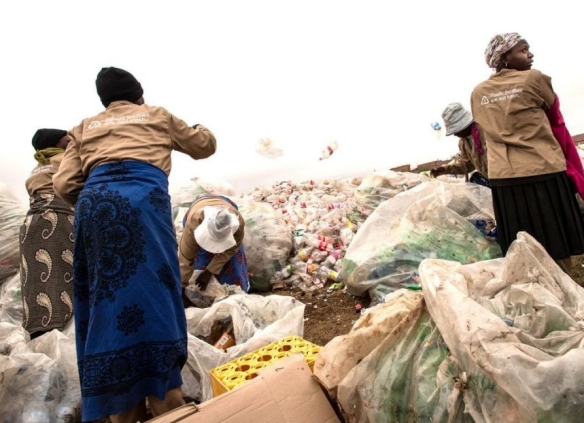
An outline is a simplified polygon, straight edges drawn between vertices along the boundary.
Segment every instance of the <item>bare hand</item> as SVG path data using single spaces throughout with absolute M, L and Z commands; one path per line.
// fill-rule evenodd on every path
M 430 176 L 434 178 L 446 174 L 446 169 L 443 167 L 437 167 L 439 168 L 435 168 L 430 171 Z
M 198 277 L 195 282 L 195 284 L 199 287 L 201 291 L 205 291 L 210 280 L 212 275 L 212 273 L 207 270 L 204 270 Z

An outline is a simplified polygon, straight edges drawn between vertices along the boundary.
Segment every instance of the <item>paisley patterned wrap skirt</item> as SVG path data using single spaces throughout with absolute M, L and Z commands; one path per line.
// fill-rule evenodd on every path
M 61 199 L 53 194 L 38 194 L 30 197 L 30 208 L 20 231 L 20 272 L 23 306 L 23 326 L 31 334 L 63 328 L 73 315 L 73 285 L 72 280 L 73 244 L 73 210 Z

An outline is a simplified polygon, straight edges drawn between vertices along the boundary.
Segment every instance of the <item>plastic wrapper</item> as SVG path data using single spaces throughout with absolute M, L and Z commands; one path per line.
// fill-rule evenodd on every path
M 277 213 L 268 204 L 251 201 L 244 201 L 237 205 L 245 220 L 245 233 L 243 243 L 245 250 L 248 267 L 250 275 L 251 290 L 266 291 L 270 289 L 270 281 L 276 272 L 284 268 L 292 250 L 293 243 L 291 230 L 281 215 Z
M 0 284 L 8 277 L 18 272 L 20 264 L 19 235 L 20 228 L 24 221 L 28 212 L 28 208 L 18 200 L 14 194 L 5 183 L 0 182 Z
M 419 284 L 418 269 L 420 262 L 426 258 L 437 258 L 469 263 L 501 257 L 501 250 L 497 243 L 485 237 L 471 222 L 480 219 L 493 219 L 493 213 L 490 189 L 472 184 L 447 184 L 432 180 L 383 202 L 363 224 L 352 241 L 342 262 L 341 277 L 346 283 L 348 291 L 354 295 L 362 295 L 368 291 L 374 302 L 380 302 L 386 294 L 397 289 Z
M 185 379 L 189 382 L 183 389 L 184 395 L 197 400 L 206 401 L 213 397 L 211 385 L 210 370 L 229 361 L 265 346 L 276 340 L 292 335 L 303 336 L 304 320 L 304 304 L 291 297 L 274 295 L 266 297 L 255 295 L 233 295 L 221 301 L 206 309 L 190 308 L 186 310 L 187 318 L 187 329 L 189 333 L 188 346 L 188 359 L 182 373 L 189 372 Z M 236 344 L 224 351 L 218 349 L 199 338 L 209 336 L 215 322 L 229 317 L 232 319 Z
M 21 286 L 20 277 L 20 273 L 17 273 L 5 281 L 0 287 L 0 322 L 6 322 L 18 325 L 22 325 L 23 319 L 23 308 Z
M 477 423 L 499 423 L 548 422 L 563 423 L 580 421 L 584 412 L 584 387 L 581 376 L 584 371 L 584 290 L 562 271 L 535 239 L 526 233 L 520 232 L 503 260 L 486 261 L 464 266 L 454 262 L 434 259 L 424 260 L 419 267 L 424 296 L 429 312 L 460 368 L 459 372 L 465 382 L 461 392 L 466 409 Z

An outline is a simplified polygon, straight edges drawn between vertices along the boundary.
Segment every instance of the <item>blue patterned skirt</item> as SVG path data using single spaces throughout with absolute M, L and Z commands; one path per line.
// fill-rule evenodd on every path
M 82 396 L 82 421 L 89 421 L 124 412 L 134 407 L 147 396 L 155 395 L 163 400 L 166 391 L 182 386 L 180 371 L 187 359 L 187 341 L 186 320 L 181 297 L 181 285 L 176 241 L 173 228 L 167 175 L 157 167 L 138 161 L 125 161 L 100 165 L 91 172 L 77 202 L 74 229 L 74 298 L 77 354 Z
M 249 275 L 244 247 L 241 245 L 237 252 L 223 267 L 220 273 L 216 277 L 217 281 L 223 285 L 235 285 L 240 287 L 245 292 L 249 292 Z M 194 263 L 194 270 L 205 270 L 215 255 L 211 253 L 199 246 Z

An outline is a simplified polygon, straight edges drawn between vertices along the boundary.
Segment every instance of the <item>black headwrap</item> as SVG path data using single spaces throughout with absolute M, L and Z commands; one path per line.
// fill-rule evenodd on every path
M 113 101 L 126 100 L 131 102 L 135 102 L 143 96 L 143 89 L 137 79 L 130 73 L 122 69 L 113 67 L 110 67 L 101 69 L 97 76 L 96 83 L 97 92 L 103 105 L 106 107 Z
M 32 139 L 32 144 L 35 150 L 43 150 L 47 148 L 55 147 L 60 139 L 67 135 L 67 131 L 58 129 L 49 129 L 45 128 L 43 129 L 39 129 L 35 134 Z

